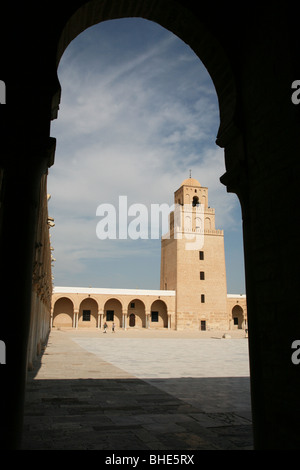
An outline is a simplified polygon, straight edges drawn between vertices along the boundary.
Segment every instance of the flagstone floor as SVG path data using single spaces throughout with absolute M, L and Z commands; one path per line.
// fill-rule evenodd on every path
M 252 432 L 248 356 L 248 341 L 242 332 L 231 332 L 231 339 L 222 339 L 222 332 L 189 332 L 133 330 L 103 333 L 99 330 L 52 330 L 44 353 L 28 376 L 24 423 L 23 449 L 34 450 L 191 450 L 252 450 Z

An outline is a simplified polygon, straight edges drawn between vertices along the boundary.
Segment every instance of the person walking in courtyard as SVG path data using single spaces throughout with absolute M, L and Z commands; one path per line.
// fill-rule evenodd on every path
M 113 323 L 112 326 L 112 332 L 115 332 L 115 323 Z
M 107 325 L 106 321 L 104 324 L 104 333 L 106 333 Z

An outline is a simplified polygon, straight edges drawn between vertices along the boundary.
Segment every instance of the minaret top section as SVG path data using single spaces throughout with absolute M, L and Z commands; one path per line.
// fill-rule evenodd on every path
M 188 205 L 192 203 L 193 207 L 200 205 L 198 204 L 203 204 L 204 209 L 207 209 L 207 192 L 208 192 L 207 188 L 200 185 L 199 181 L 194 178 L 190 177 L 186 179 L 182 182 L 180 186 L 174 194 L 174 200 L 175 204 L 184 205 Z
M 191 177 L 186 179 L 181 183 L 181 186 L 187 186 L 198 187 L 200 188 L 201 186 L 199 182 L 195 179 Z

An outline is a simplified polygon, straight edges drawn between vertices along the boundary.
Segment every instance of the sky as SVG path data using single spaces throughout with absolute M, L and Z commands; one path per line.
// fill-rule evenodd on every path
M 100 239 L 97 232 L 100 220 L 104 221 L 104 204 L 109 204 L 119 215 L 120 199 L 126 200 L 128 209 L 127 220 L 128 224 L 137 220 L 138 213 L 134 214 L 135 203 L 147 208 L 149 225 L 151 221 L 151 205 L 156 204 L 167 204 L 171 207 L 174 201 L 174 192 L 190 174 L 208 189 L 209 206 L 216 209 L 216 228 L 224 229 L 224 236 L 228 293 L 245 294 L 241 211 L 237 195 L 229 194 L 218 179 L 225 173 L 224 151 L 215 144 L 219 123 L 219 112 L 216 92 L 208 72 L 190 47 L 172 33 L 148 20 L 131 18 L 103 22 L 88 29 L 72 41 L 62 56 L 58 70 L 62 93 L 58 119 L 52 121 L 51 136 L 57 139 L 55 161 L 48 174 L 49 216 L 54 218 L 55 227 L 50 229 L 54 261 L 53 273 L 55 286 L 105 287 L 159 289 L 160 279 L 160 239 L 151 239 L 150 228 L 142 233 L 144 238 L 130 239 L 110 238 Z

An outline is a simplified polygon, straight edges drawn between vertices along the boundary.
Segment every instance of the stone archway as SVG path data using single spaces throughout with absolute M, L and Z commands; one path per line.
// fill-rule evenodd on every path
M 73 326 L 74 318 L 74 307 L 72 301 L 66 297 L 63 297 L 56 300 L 53 311 L 53 324 L 52 322 L 53 327 L 59 328 L 64 327 L 68 327 L 68 328 Z
M 227 134 L 231 137 L 239 133 L 234 121 L 236 111 L 237 99 L 236 85 L 233 71 L 224 49 L 214 33 L 187 8 L 182 4 L 167 0 L 162 3 L 151 0 L 128 2 L 120 2 L 116 0 L 90 0 L 79 7 L 66 21 L 63 28 L 57 45 L 56 66 L 58 66 L 60 60 L 69 43 L 82 32 L 92 26 L 103 21 L 121 18 L 127 18 L 131 17 L 148 19 L 159 24 L 176 35 L 191 47 L 207 69 L 215 86 L 218 97 L 220 113 L 220 124 L 217 144 L 223 147 L 227 139 Z M 52 109 L 58 110 L 60 98 L 60 85 L 56 75 L 55 84 L 56 92 L 53 96 Z
M 95 299 L 91 298 L 85 298 L 81 303 L 80 305 L 78 319 L 78 327 L 92 327 L 96 328 L 97 327 L 98 315 L 98 304 Z
M 21 410 L 23 406 L 31 303 L 30 295 L 40 182 L 53 162 L 55 142 L 49 135 L 49 119 L 56 116 L 59 103 L 59 85 L 56 73 L 57 63 L 67 45 L 77 34 L 98 21 L 129 16 L 140 16 L 159 23 L 179 36 L 197 52 L 213 78 L 219 99 L 221 123 L 217 143 L 225 148 L 226 174 L 222 180 L 229 191 L 237 193 L 242 204 L 247 283 L 247 308 L 249 315 L 249 336 L 253 409 L 255 428 L 255 445 L 257 449 L 298 448 L 300 414 L 298 404 L 299 370 L 291 364 L 289 348 L 299 328 L 298 299 L 295 293 L 299 284 L 299 251 L 297 241 L 297 231 L 283 230 L 278 212 L 290 214 L 293 225 L 297 227 L 299 182 L 299 110 L 291 101 L 291 81 L 299 78 L 298 6 L 289 4 L 268 6 L 246 3 L 247 12 L 235 5 L 233 12 L 226 3 L 218 4 L 166 0 L 124 1 L 79 1 L 75 2 L 49 2 L 41 7 L 37 4 L 15 5 L 3 1 L 2 14 L 5 21 L 0 33 L 3 45 L 10 36 L 10 47 L 3 50 L 2 61 L 7 92 L 7 105 L 3 106 L 2 144 L 5 150 L 1 162 L 2 187 L 1 192 L 1 287 L 4 298 L 13 299 L 18 285 L 19 320 L 11 335 L 11 315 L 3 315 L 2 328 L 7 351 L 11 353 L 9 366 L 1 367 L 1 381 L 9 386 L 3 387 L 1 395 L 1 444 L 4 449 L 20 447 L 22 428 Z M 20 221 L 26 221 L 22 226 L 22 242 L 11 248 L 11 242 L 20 231 Z M 20 113 L 20 103 L 24 103 L 24 89 L 28 103 L 25 113 Z M 236 99 L 232 68 L 236 78 L 239 95 Z M 15 265 L 14 283 L 7 274 Z M 284 187 L 280 198 L 273 188 Z M 41 22 L 36 21 L 40 12 L 44 9 Z M 13 29 L 20 33 L 12 36 Z M 290 321 L 286 322 L 286 311 Z
M 233 329 L 242 329 L 244 325 L 244 313 L 243 308 L 239 305 L 235 305 L 232 309 L 232 325 Z
M 129 325 L 133 327 L 133 326 L 139 328 L 144 328 L 146 325 L 146 321 L 145 304 L 139 299 L 134 298 L 130 301 L 128 305 L 128 313 Z M 130 320 L 132 324 L 130 325 Z
M 122 306 L 121 302 L 117 299 L 115 298 L 111 298 L 106 301 L 104 307 L 104 317 L 103 324 L 106 322 L 109 327 L 113 327 L 112 326 L 114 322 L 116 328 L 117 326 L 119 329 L 122 325 Z
M 168 315 L 166 303 L 159 299 L 154 301 L 151 306 L 150 325 L 151 327 L 162 328 L 167 328 L 168 326 Z

